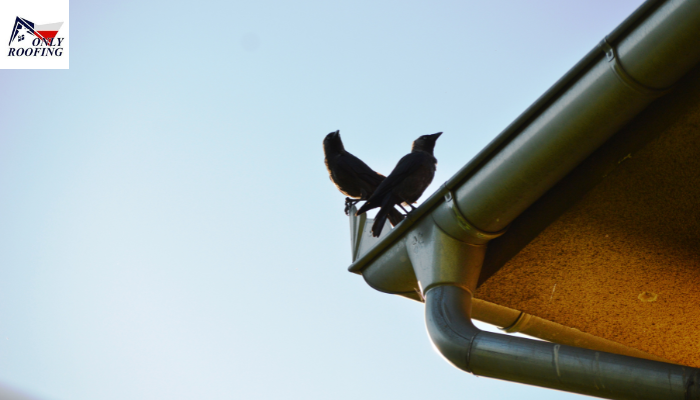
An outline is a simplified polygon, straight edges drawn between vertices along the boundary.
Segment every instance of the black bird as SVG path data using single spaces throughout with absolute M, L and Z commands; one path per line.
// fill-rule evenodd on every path
M 345 150 L 338 130 L 328 134 L 323 141 L 323 145 L 325 156 L 325 163 L 331 180 L 336 186 L 340 192 L 347 196 L 346 201 L 345 213 L 347 214 L 351 206 L 361 200 L 365 200 L 369 199 L 376 189 L 386 177 L 374 171 L 362 161 L 350 153 Z M 388 212 L 388 217 L 392 225 L 396 225 L 405 218 L 402 214 L 392 207 Z
M 389 211 L 394 210 L 394 205 L 405 203 L 414 209 L 413 205 L 432 181 L 436 170 L 437 159 L 433 156 L 433 151 L 436 141 L 443 132 L 439 132 L 431 135 L 424 135 L 415 140 L 412 145 L 412 151 L 401 159 L 387 178 L 383 181 L 366 202 L 355 214 L 359 215 L 374 208 L 381 207 L 376 217 L 372 229 L 373 236 L 378 237 L 384 225 Z

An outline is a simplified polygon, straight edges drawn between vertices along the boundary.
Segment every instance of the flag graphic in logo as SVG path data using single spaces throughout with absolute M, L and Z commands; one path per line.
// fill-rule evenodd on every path
M 63 22 L 51 23 L 50 24 L 36 25 L 32 22 L 16 16 L 16 19 L 10 40 L 9 45 L 12 45 L 13 41 L 20 42 L 29 38 L 30 35 L 40 39 L 50 41 L 56 36 Z

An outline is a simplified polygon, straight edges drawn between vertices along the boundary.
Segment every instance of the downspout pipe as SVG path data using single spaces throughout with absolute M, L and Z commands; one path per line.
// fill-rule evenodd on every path
M 553 343 L 538 341 L 481 331 L 472 324 L 472 300 L 480 273 L 488 240 L 484 233 L 473 232 L 471 237 L 466 232 L 459 240 L 447 234 L 444 227 L 450 213 L 455 216 L 458 211 L 451 200 L 446 207 L 439 208 L 434 220 L 426 219 L 419 222 L 403 243 L 420 286 L 426 309 L 426 323 L 429 336 L 435 347 L 448 361 L 458 368 L 477 375 L 611 399 L 670 400 L 700 400 L 700 369 Z
M 472 292 L 462 287 L 451 285 L 437 285 L 428 290 L 425 297 L 427 329 L 434 346 L 446 359 L 456 367 L 476 375 L 610 399 L 649 400 L 656 399 L 681 400 L 700 399 L 700 369 L 562 345 L 481 331 L 471 323 Z

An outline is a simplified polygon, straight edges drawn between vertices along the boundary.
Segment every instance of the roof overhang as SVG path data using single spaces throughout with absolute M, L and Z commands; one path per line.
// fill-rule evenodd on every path
M 672 315 L 657 332 L 657 341 L 669 342 L 668 332 L 678 335 L 683 331 L 668 329 L 671 322 L 700 317 L 691 313 L 694 302 L 679 306 L 696 284 L 700 212 L 694 210 L 700 200 L 700 183 L 696 155 L 700 153 L 697 137 L 700 132 L 700 72 L 694 69 L 700 60 L 700 4 L 689 0 L 647 1 L 587 55 L 490 144 L 399 225 L 375 242 L 363 232 L 364 219 L 355 220 L 352 272 L 359 273 L 374 289 L 423 301 L 431 287 L 458 286 L 471 293 L 481 284 L 477 297 L 589 332 L 591 324 L 622 324 L 625 329 L 594 331 L 596 335 L 691 366 L 700 353 L 697 337 L 682 344 L 697 348 L 692 355 L 683 359 L 634 342 L 620 340 L 620 331 L 631 327 L 619 319 L 619 302 L 612 299 L 609 283 L 629 282 L 614 289 L 636 299 L 630 315 L 640 315 L 639 307 L 652 304 L 657 314 Z M 639 282 L 658 282 L 669 273 L 677 275 L 666 283 L 677 287 L 676 302 L 649 301 L 657 293 L 645 290 Z M 557 307 L 556 289 L 567 294 L 568 307 Z M 632 336 L 645 337 L 646 325 L 630 330 Z M 608 239 L 600 227 L 614 231 L 617 248 Z M 658 251 L 652 264 L 645 264 L 650 248 Z M 663 202 L 664 193 L 673 193 L 673 201 Z M 575 267 L 584 272 L 563 278 Z M 605 258 L 610 265 L 591 265 Z M 637 279 L 616 279 L 633 273 Z

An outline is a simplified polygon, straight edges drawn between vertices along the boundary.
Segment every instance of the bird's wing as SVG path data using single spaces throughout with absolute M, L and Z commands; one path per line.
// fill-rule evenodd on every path
M 425 156 L 420 153 L 410 153 L 400 159 L 395 168 L 379 186 L 376 190 L 373 197 L 380 197 L 387 193 L 418 169 L 425 161 Z
M 348 153 L 343 156 L 343 160 L 339 163 L 338 167 L 353 175 L 361 180 L 369 183 L 374 189 L 384 180 L 384 176 L 374 171 L 360 159 L 349 153 Z
M 386 201 L 390 201 L 391 197 L 392 189 L 401 183 L 418 169 L 426 160 L 427 154 L 417 153 L 410 153 L 400 159 L 393 171 L 384 179 L 367 201 L 356 213 L 357 216 L 376 207 L 383 207 Z

